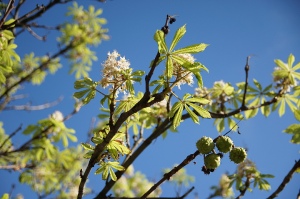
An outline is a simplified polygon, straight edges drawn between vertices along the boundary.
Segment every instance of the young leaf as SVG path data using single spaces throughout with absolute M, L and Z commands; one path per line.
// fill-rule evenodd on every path
M 87 143 L 81 143 L 82 147 L 87 150 L 94 150 L 94 146 L 91 145 Z
M 173 121 L 173 127 L 174 129 L 178 127 L 180 124 L 183 110 L 183 106 L 180 102 L 180 105 L 176 113 L 175 114 Z
M 112 180 L 115 181 L 117 180 L 117 178 L 112 168 L 110 166 L 109 168 L 109 173 Z
M 173 52 L 171 53 L 174 54 L 179 54 L 188 53 L 193 54 L 201 52 L 205 50 L 205 49 L 208 45 L 209 44 L 199 43 L 201 44 L 196 44 L 185 47 L 180 49 Z
M 211 118 L 211 116 L 209 112 L 205 109 L 202 107 L 192 103 L 188 103 L 190 107 L 191 106 L 201 117 L 206 118 Z
M 168 79 L 170 79 L 173 75 L 173 62 L 170 56 L 167 58 L 166 69 L 167 74 L 166 74 Z
M 174 48 L 180 40 L 184 35 L 186 32 L 186 25 L 184 25 L 178 29 L 175 34 L 170 47 L 170 52 L 173 51 Z
M 164 54 L 168 52 L 167 46 L 165 42 L 165 39 L 163 31 L 159 30 L 157 30 L 154 36 L 155 41 L 158 43 L 158 49 L 159 53 Z
M 185 109 L 186 109 L 188 113 L 191 117 L 193 121 L 193 122 L 198 124 L 199 123 L 199 119 L 197 115 L 185 104 Z

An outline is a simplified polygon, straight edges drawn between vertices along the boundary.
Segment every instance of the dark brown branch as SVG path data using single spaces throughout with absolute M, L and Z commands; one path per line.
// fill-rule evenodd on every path
M 148 195 L 152 193 L 157 187 L 165 181 L 168 180 L 181 169 L 192 161 L 197 156 L 201 153 L 198 150 L 192 154 L 188 155 L 179 165 L 175 167 L 170 171 L 168 173 L 164 174 L 163 178 L 160 180 L 149 189 L 144 195 L 139 198 L 143 199 L 146 199 Z
M 149 83 L 153 74 L 160 56 L 159 52 L 158 51 L 153 62 L 151 68 L 145 78 L 145 82 L 146 86 L 144 95 L 143 96 L 139 102 L 132 107 L 129 111 L 125 112 L 122 113 L 118 119 L 115 124 L 110 124 L 110 130 L 105 139 L 103 143 L 96 145 L 94 152 L 88 163 L 86 170 L 85 170 L 80 182 L 77 199 L 81 199 L 83 195 L 83 190 L 89 174 L 92 168 L 97 163 L 98 157 L 102 152 L 121 126 L 128 118 L 129 117 L 135 113 L 145 108 L 150 106 L 154 103 L 161 101 L 165 98 L 161 98 L 161 96 L 166 96 L 166 92 L 165 90 L 158 94 L 157 93 L 157 97 L 149 103 L 150 95 L 150 83 Z
M 282 191 L 292 178 L 292 176 L 296 170 L 300 168 L 300 158 L 299 160 L 295 162 L 294 166 L 292 168 L 285 177 L 279 186 L 275 191 L 275 192 L 270 195 L 267 199 L 272 199 L 278 196 L 278 194 Z
M 245 107 L 245 102 L 246 96 L 248 85 L 248 73 L 250 69 L 249 62 L 250 56 L 248 56 L 246 61 L 245 70 L 246 75 L 245 80 L 245 84 L 243 98 L 241 107 Z
M 133 152 L 133 153 L 129 155 L 123 163 L 122 165 L 126 170 L 137 158 L 152 142 L 154 140 L 157 138 L 164 132 L 171 127 L 173 121 L 168 118 L 166 118 L 155 130 L 138 148 L 138 149 Z M 106 195 L 115 183 L 115 181 L 110 180 L 101 191 L 95 198 L 96 199 L 101 199 L 106 197 Z M 118 171 L 117 170 L 116 175 L 118 179 L 124 174 L 125 170 L 123 171 Z
M 7 17 L 14 8 L 14 4 L 15 0 L 10 0 L 8 4 L 5 12 L 4 15 L 0 21 L 0 29 L 3 29 L 4 25 L 2 24 L 4 24 Z

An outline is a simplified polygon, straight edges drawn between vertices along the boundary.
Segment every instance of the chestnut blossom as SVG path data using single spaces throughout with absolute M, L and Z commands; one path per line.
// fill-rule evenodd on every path
M 62 113 L 60 111 L 56 111 L 48 117 L 52 118 L 57 121 L 63 121 L 64 117 Z
M 103 77 L 99 82 L 103 88 L 105 88 L 109 86 L 113 86 L 110 88 L 110 92 L 115 92 L 116 97 L 117 96 L 119 92 L 123 92 L 127 91 L 125 82 L 127 80 L 125 75 L 123 74 L 130 75 L 132 71 L 133 70 L 129 67 L 130 63 L 125 57 L 121 57 L 119 53 L 115 50 L 112 53 L 108 52 L 108 56 L 105 62 L 102 64 L 103 68 L 102 73 Z
M 173 74 L 175 77 L 177 82 L 177 80 L 179 80 L 176 85 L 180 90 L 181 86 L 181 85 L 188 84 L 190 87 L 194 83 L 193 78 L 193 73 L 189 71 L 182 67 L 182 65 L 181 65 L 176 62 L 174 62 L 173 67 Z M 179 54 L 178 56 L 183 58 L 192 64 L 194 64 L 195 60 L 195 59 L 192 55 L 187 53 L 182 53 L 184 54 Z

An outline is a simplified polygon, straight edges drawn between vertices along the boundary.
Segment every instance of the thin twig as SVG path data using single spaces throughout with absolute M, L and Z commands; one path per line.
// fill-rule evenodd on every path
M 3 29 L 4 25 L 2 24 L 4 24 L 7 17 L 14 8 L 14 4 L 15 0 L 10 0 L 8 4 L 4 15 L 0 21 L 0 29 Z
M 250 56 L 248 56 L 246 61 L 245 70 L 246 75 L 245 78 L 245 84 L 243 98 L 241 107 L 244 108 L 245 108 L 245 102 L 246 96 L 248 85 L 248 73 L 250 69 L 249 62 Z
M 17 149 L 16 149 L 9 151 L 2 152 L 1 151 L 0 156 L 4 156 L 8 154 L 19 152 L 31 149 L 33 149 L 28 146 L 33 142 L 33 141 L 38 139 L 42 136 L 46 135 L 48 132 L 54 125 L 50 125 L 41 131 L 41 133 L 36 135 L 22 145 Z M 80 110 L 80 105 L 78 106 L 76 106 L 74 110 L 68 115 L 63 118 L 63 121 L 65 121 L 69 119 Z
M 246 178 L 245 187 L 241 190 L 240 191 L 240 195 L 235 198 L 237 199 L 241 199 L 245 194 L 250 185 L 250 182 L 251 176 L 250 176 Z
M 62 101 L 63 97 L 59 97 L 58 99 L 52 102 L 39 105 L 34 106 L 30 105 L 18 105 L 6 107 L 5 106 L 4 110 L 20 110 L 33 111 L 46 109 L 57 105 L 58 104 Z
M 11 85 L 6 88 L 6 89 L 0 97 L 0 100 L 7 96 L 10 91 L 17 86 L 31 78 L 35 73 L 36 71 L 43 70 L 47 69 L 47 67 L 51 61 L 52 60 L 58 57 L 74 47 L 75 47 L 71 42 L 70 44 L 66 46 L 62 49 L 52 56 L 45 62 L 43 63 L 38 67 L 33 70 L 32 71 L 32 72 L 21 78 L 17 81 Z
M 6 138 L 2 143 L 0 147 L 0 149 L 4 146 L 6 142 L 10 139 L 18 132 L 22 129 L 22 124 L 20 124 L 20 126 Z
M 201 153 L 198 150 L 192 154 L 188 155 L 180 164 L 172 169 L 172 170 L 165 174 L 164 175 L 161 180 L 160 180 L 151 187 L 144 195 L 139 198 L 144 199 L 145 199 L 161 184 L 165 181 L 168 180 L 181 169 L 192 161 L 197 156 Z
M 279 186 L 267 199 L 272 199 L 278 196 L 278 195 L 284 188 L 289 182 L 292 178 L 292 176 L 296 170 L 300 168 L 300 158 L 299 160 L 295 162 L 294 166 L 292 168 L 285 177 Z

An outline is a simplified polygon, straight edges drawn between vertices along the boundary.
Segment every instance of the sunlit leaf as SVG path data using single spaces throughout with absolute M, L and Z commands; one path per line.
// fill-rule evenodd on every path
M 201 52 L 205 50 L 205 49 L 208 45 L 209 44 L 199 43 L 201 44 L 196 44 L 185 47 L 177 50 L 171 53 L 174 54 L 179 54 L 188 53 L 193 54 Z
M 193 121 L 195 123 L 199 123 L 199 119 L 197 115 L 186 105 L 185 104 L 185 108 L 188 113 Z
M 178 127 L 180 124 L 182 116 L 183 109 L 183 105 L 181 103 L 176 113 L 175 114 L 173 121 L 173 127 L 174 129 Z
M 87 143 L 81 143 L 81 145 L 84 149 L 89 150 L 94 150 L 94 146 L 91 145 Z
M 186 32 L 186 25 L 184 25 L 178 29 L 175 34 L 170 47 L 170 51 L 173 51 L 174 48 L 180 40 L 184 35 Z

